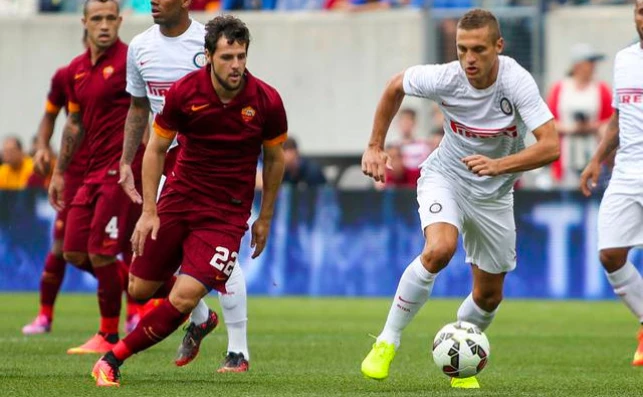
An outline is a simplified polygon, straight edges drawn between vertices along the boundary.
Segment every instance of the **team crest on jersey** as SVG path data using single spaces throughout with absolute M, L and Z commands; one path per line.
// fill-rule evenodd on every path
M 255 109 L 250 106 L 249 106 L 242 108 L 241 113 L 242 119 L 247 123 L 249 122 L 255 117 L 256 113 Z
M 108 79 L 114 73 L 114 69 L 112 66 L 108 66 L 103 69 L 103 75 L 104 79 Z
M 513 114 L 513 107 L 509 100 L 505 97 L 503 97 L 500 101 L 500 108 L 503 113 L 509 116 Z
M 206 65 L 207 63 L 207 58 L 204 52 L 199 52 L 197 53 L 196 53 L 193 59 L 193 61 L 194 65 L 198 68 L 200 68 Z
M 440 213 L 442 209 L 442 205 L 440 203 L 436 202 L 435 202 L 429 207 L 429 211 L 434 214 Z

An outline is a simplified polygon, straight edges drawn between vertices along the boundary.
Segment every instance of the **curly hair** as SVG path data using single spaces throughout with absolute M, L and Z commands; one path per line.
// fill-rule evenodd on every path
M 221 16 L 218 16 L 206 23 L 205 48 L 212 54 L 216 51 L 217 43 L 222 36 L 228 40 L 228 45 L 237 42 L 245 45 L 247 50 L 251 40 L 249 30 L 243 21 L 231 15 L 225 15 Z

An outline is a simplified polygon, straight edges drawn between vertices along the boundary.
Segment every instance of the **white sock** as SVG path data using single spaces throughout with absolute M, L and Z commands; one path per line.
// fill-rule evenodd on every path
M 635 316 L 643 323 L 643 279 L 638 271 L 631 262 L 628 261 L 622 268 L 612 273 L 607 273 L 607 277 L 615 292 Z
M 245 359 L 249 361 L 250 357 L 247 342 L 247 298 L 245 277 L 239 263 L 237 262 L 230 277 L 226 283 L 226 294 L 219 293 L 219 298 L 228 334 L 228 352 L 243 353 Z
M 191 313 L 190 317 L 190 321 L 194 323 L 195 325 L 199 325 L 204 323 L 208 320 L 209 308 L 202 298 L 197 305 Z
M 428 299 L 432 290 L 435 278 L 438 274 L 433 274 L 427 271 L 422 264 L 418 255 L 411 263 L 404 272 L 399 282 L 397 290 L 383 330 L 376 340 L 379 341 L 383 340 L 389 343 L 393 343 L 397 347 L 399 346 L 402 332 L 411 321 L 420 309 Z
M 492 312 L 488 312 L 479 307 L 474 301 L 470 293 L 462 303 L 457 313 L 457 319 L 460 321 L 465 321 L 473 324 L 479 327 L 483 331 L 485 331 L 491 323 L 497 311 L 497 309 Z

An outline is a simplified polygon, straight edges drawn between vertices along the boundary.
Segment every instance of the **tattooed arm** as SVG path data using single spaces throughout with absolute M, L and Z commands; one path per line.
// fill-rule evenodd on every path
M 148 125 L 150 109 L 149 99 L 146 97 L 138 97 L 132 96 L 125 124 L 125 129 L 122 155 L 120 161 L 120 178 L 119 182 L 126 193 L 134 203 L 142 203 L 142 198 L 135 188 L 134 179 L 131 167 L 132 162 L 142 141 L 143 137 Z
M 71 112 L 68 117 L 65 125 L 63 131 L 61 146 L 59 157 L 50 183 L 49 192 L 49 198 L 50 202 L 55 209 L 59 211 L 64 207 L 63 196 L 64 187 L 63 174 L 67 169 L 73 158 L 74 154 L 82 141 L 84 137 L 85 133 L 82 123 L 81 112 Z

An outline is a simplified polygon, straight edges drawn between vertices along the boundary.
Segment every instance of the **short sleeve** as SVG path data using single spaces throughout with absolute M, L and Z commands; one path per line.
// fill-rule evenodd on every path
M 554 118 L 552 113 L 547 105 L 542 98 L 533 77 L 529 73 L 523 69 L 522 72 L 522 77 L 518 79 L 518 83 L 514 92 L 514 100 L 517 111 L 525 124 L 529 130 L 533 131 Z
M 275 90 L 269 94 L 266 109 L 267 114 L 263 132 L 263 144 L 269 146 L 276 145 L 284 142 L 287 138 L 287 133 L 288 129 L 286 112 L 280 95 Z
M 444 70 L 445 65 L 417 65 L 409 68 L 404 72 L 403 83 L 404 92 L 407 95 L 426 98 L 435 98 L 437 95 L 438 84 L 440 77 Z
M 66 78 L 67 74 L 67 67 L 58 69 L 52 78 L 46 104 L 46 112 L 57 114 L 61 109 L 67 105 L 67 97 L 66 90 L 67 82 Z
M 67 81 L 66 88 L 66 92 L 68 96 L 67 100 L 68 102 L 68 111 L 71 113 L 76 113 L 80 111 L 80 107 L 75 90 L 75 86 L 74 82 L 76 78 L 80 78 L 76 74 L 75 68 L 70 65 L 67 75 L 65 80 Z
M 127 80 L 126 91 L 130 94 L 135 97 L 146 97 L 147 93 L 146 89 L 145 82 L 141 74 L 136 57 L 136 50 L 134 45 L 130 45 L 128 48 L 127 61 Z
M 179 92 L 175 83 L 167 92 L 160 112 L 155 116 L 153 128 L 156 134 L 165 138 L 173 139 L 180 128 L 183 117 L 180 104 Z

